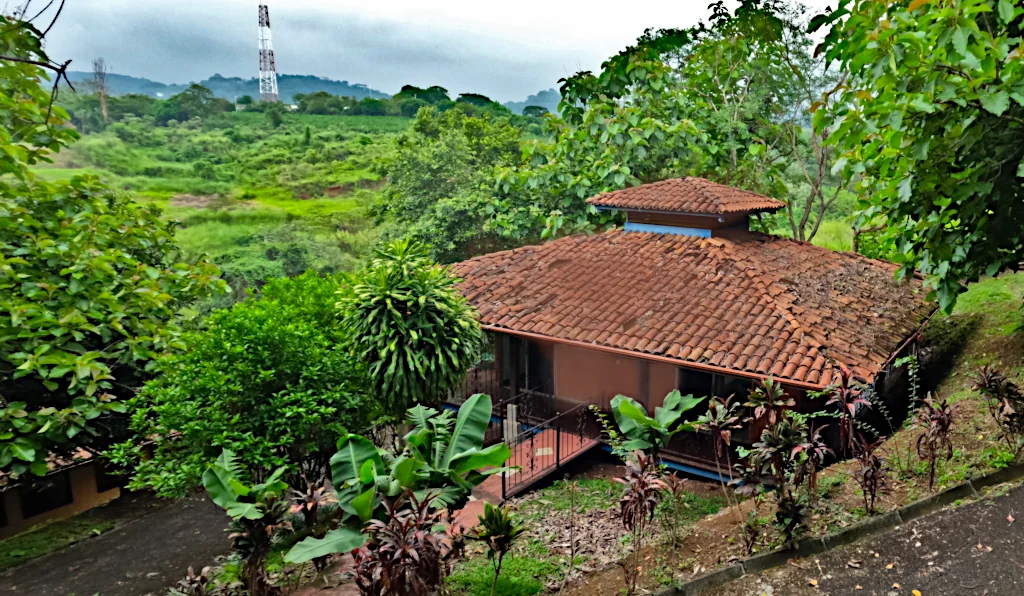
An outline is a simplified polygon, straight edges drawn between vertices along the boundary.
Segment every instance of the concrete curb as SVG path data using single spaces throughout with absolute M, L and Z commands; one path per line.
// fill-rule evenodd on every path
M 836 533 L 819 538 L 813 538 L 802 541 L 794 548 L 780 549 L 756 555 L 696 578 L 682 585 L 657 592 L 655 596 L 696 596 L 706 590 L 714 588 L 749 574 L 754 574 L 786 564 L 787 560 L 812 556 L 894 528 L 963 499 L 978 496 L 982 489 L 1018 479 L 1024 478 L 1024 464 L 1004 468 L 988 475 L 968 481 L 939 493 L 919 500 L 904 507 L 870 519 Z

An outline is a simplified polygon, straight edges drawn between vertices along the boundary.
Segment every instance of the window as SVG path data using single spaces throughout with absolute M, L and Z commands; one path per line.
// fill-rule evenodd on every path
M 713 375 L 710 373 L 690 369 L 680 368 L 678 376 L 678 388 L 684 395 L 689 394 L 699 397 L 713 395 L 714 382 Z
M 22 487 L 21 494 L 23 518 L 27 518 L 42 514 L 72 503 L 73 499 L 69 472 L 64 472 L 47 477 L 35 487 Z

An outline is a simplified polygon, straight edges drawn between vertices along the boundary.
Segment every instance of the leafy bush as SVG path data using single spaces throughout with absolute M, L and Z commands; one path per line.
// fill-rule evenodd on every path
M 48 473 L 47 458 L 53 453 L 68 454 L 84 443 L 104 448 L 111 439 L 112 415 L 126 411 L 124 402 L 138 383 L 149 376 L 154 358 L 181 347 L 178 323 L 189 315 L 188 304 L 222 287 L 217 269 L 203 259 L 192 265 L 177 263 L 173 227 L 159 219 L 157 210 L 136 203 L 102 185 L 96 177 L 86 176 L 52 184 L 33 176 L 28 167 L 51 160 L 49 155 L 78 137 L 65 126 L 67 114 L 59 108 L 52 109 L 43 70 L 31 63 L 0 60 L 0 175 L 0 369 L 5 370 L 0 380 L 0 469 L 19 475 L 30 470 L 40 476 Z M 41 35 L 32 25 L 0 16 L 0 52 L 34 62 L 51 63 L 42 48 Z
M 118 461 L 135 464 L 134 488 L 150 487 L 165 495 L 181 495 L 197 483 L 201 474 L 224 447 L 237 453 L 243 466 L 261 475 L 280 466 L 287 466 L 290 472 L 324 472 L 335 443 L 349 432 L 365 430 L 377 409 L 363 391 L 363 371 L 338 344 L 341 332 L 332 302 L 339 280 L 310 272 L 296 278 L 273 280 L 264 287 L 262 298 L 246 301 L 211 315 L 204 329 L 188 334 L 184 339 L 187 351 L 159 362 L 160 376 L 146 385 L 135 400 L 132 427 L 139 436 L 153 438 L 152 458 L 141 458 L 146 448 L 138 444 L 122 445 Z
M 481 339 L 481 332 L 476 313 L 455 286 L 456 279 L 445 269 L 430 262 L 424 245 L 406 240 L 389 243 L 376 250 L 374 260 L 343 289 L 339 305 L 353 352 L 368 370 L 375 394 L 381 398 L 388 413 L 397 417 L 409 407 L 417 403 L 438 404 L 448 391 L 460 381 L 477 356 Z

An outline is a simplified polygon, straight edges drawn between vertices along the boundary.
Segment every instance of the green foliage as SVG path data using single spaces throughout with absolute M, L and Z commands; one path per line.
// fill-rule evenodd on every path
M 0 393 L 5 398 L 0 409 L 0 468 L 18 475 L 29 471 L 44 476 L 50 453 L 70 453 L 77 445 L 90 444 L 103 448 L 110 440 L 111 416 L 125 412 L 124 400 L 132 393 L 132 387 L 149 375 L 155 358 L 181 347 L 178 322 L 190 315 L 189 304 L 223 287 L 216 268 L 203 259 L 192 265 L 177 263 L 173 227 L 158 219 L 159 212 L 115 193 L 88 175 L 52 185 L 36 177 L 28 169 L 78 137 L 64 126 L 66 114 L 60 107 L 51 108 L 42 67 L 5 60 L 0 61 L 0 77 L 6 90 L 0 99 L 0 175 L 0 235 L 0 359 Z M 48 63 L 35 27 L 0 16 L 0 54 Z
M 547 582 L 560 571 L 556 563 L 539 557 L 519 556 L 510 559 L 503 565 L 503 572 L 494 591 L 499 596 L 529 596 L 542 592 Z M 458 565 L 448 579 L 447 588 L 454 594 L 468 596 L 491 596 L 494 576 L 492 565 L 482 557 L 466 561 Z
M 152 110 L 156 124 L 165 125 L 172 121 L 183 122 L 197 118 L 202 119 L 207 118 L 217 113 L 228 111 L 228 107 L 214 96 L 211 90 L 199 84 L 192 84 L 188 89 L 164 101 L 159 101 L 153 106 Z
M 525 528 L 507 506 L 501 509 L 485 502 L 485 513 L 479 516 L 479 522 L 474 531 L 473 539 L 482 541 L 487 545 L 488 551 L 487 555 L 494 568 L 494 579 L 492 585 L 491 595 L 495 596 L 505 556 L 510 552 L 517 539 L 525 532 Z
M 276 537 L 288 528 L 285 518 L 289 509 L 288 503 L 283 498 L 289 487 L 281 478 L 286 471 L 283 466 L 270 474 L 265 481 L 257 484 L 244 483 L 243 471 L 232 451 L 224 449 L 214 464 L 210 465 L 202 475 L 203 484 L 213 502 L 225 510 L 231 519 L 233 546 L 242 559 L 242 580 L 252 596 L 267 596 L 273 592 L 267 576 L 266 563 Z
M 451 262 L 505 247 L 500 234 L 486 228 L 490 211 L 490 186 L 493 181 L 495 168 L 517 164 L 520 160 L 520 133 L 506 118 L 474 117 L 459 108 L 440 113 L 433 108 L 424 108 L 417 114 L 410 131 L 396 139 L 395 150 L 376 164 L 376 171 L 389 181 L 377 210 L 380 219 L 394 227 L 393 235 L 409 236 L 430 246 L 434 257 L 441 262 Z
M 133 402 L 132 428 L 138 436 L 154 438 L 152 448 L 131 443 L 119 447 L 118 461 L 135 467 L 134 488 L 149 487 L 164 495 L 181 496 L 194 486 L 221 449 L 232 449 L 247 468 L 264 475 L 284 465 L 290 473 L 326 471 L 326 461 L 337 440 L 349 432 L 365 430 L 378 409 L 364 392 L 363 372 L 339 345 L 341 330 L 332 302 L 339 280 L 310 272 L 293 279 L 276 279 L 265 285 L 261 299 L 251 299 L 211 314 L 203 328 L 182 338 L 188 349 L 159 363 L 160 376 L 146 384 Z
M 442 413 L 420 406 L 408 411 L 408 420 L 414 427 L 405 437 L 401 451 L 394 453 L 377 448 L 367 438 L 357 435 L 344 436 L 338 443 L 338 451 L 331 459 L 332 480 L 339 506 L 346 515 L 342 526 L 328 533 L 323 539 L 307 538 L 293 547 L 286 556 L 287 561 L 299 563 L 330 553 L 347 552 L 360 526 L 382 512 L 388 501 L 410 491 L 419 502 L 428 497 L 427 505 L 437 508 L 459 509 L 467 500 L 472 490 L 489 476 L 507 471 L 502 466 L 511 454 L 504 442 L 484 448 L 483 439 L 490 420 L 492 402 L 488 395 L 474 395 L 461 406 L 454 421 L 448 411 Z
M 506 168 L 499 174 L 495 225 L 506 234 L 520 239 L 575 231 L 614 221 L 586 204 L 585 199 L 598 193 L 682 175 L 694 175 L 768 194 L 784 196 L 783 158 L 794 153 L 792 136 L 802 134 L 799 126 L 781 127 L 780 122 L 806 121 L 805 113 L 785 114 L 783 107 L 805 103 L 800 94 L 813 93 L 806 81 L 812 73 L 820 80 L 817 65 L 794 62 L 810 43 L 799 24 L 797 11 L 784 3 L 744 0 L 732 15 L 717 2 L 710 22 L 685 30 L 648 31 L 637 43 L 605 62 L 600 73 L 580 72 L 562 84 L 561 120 L 547 119 L 552 139 L 523 147 L 529 164 L 521 168 Z M 810 158 L 827 160 L 828 156 L 814 155 Z M 801 154 L 814 152 L 802 147 Z
M 1024 112 L 1024 64 L 1021 60 L 1020 17 L 1024 12 L 1016 1 L 910 2 L 842 0 L 832 14 L 819 17 L 813 25 L 830 27 L 821 48 L 848 76 L 833 109 L 815 112 L 815 128 L 829 131 L 829 137 L 843 153 L 837 165 L 865 197 L 861 220 L 882 219 L 904 276 L 920 270 L 944 310 L 951 310 L 964 283 L 1011 268 L 1024 259 L 1024 233 L 1018 222 L 1024 217 L 1021 180 L 1024 175 L 1024 144 L 1020 143 Z
M 481 329 L 475 312 L 455 286 L 455 280 L 448 270 L 429 261 L 425 247 L 409 240 L 399 240 L 385 245 L 375 251 L 375 257 L 366 269 L 355 276 L 351 284 L 344 287 L 338 304 L 353 352 L 367 368 L 375 394 L 381 399 L 387 413 L 398 416 L 413 404 L 438 404 L 452 387 L 459 383 L 477 356 L 481 339 Z
M 690 423 L 681 421 L 683 414 L 691 410 L 702 402 L 705 398 L 696 398 L 691 395 L 684 396 L 676 389 L 666 396 L 662 405 L 655 408 L 654 418 L 648 416 L 643 405 L 626 396 L 618 395 L 611 402 L 611 409 L 617 425 L 625 439 L 622 447 L 629 451 L 649 451 L 655 455 L 667 446 L 673 435 L 681 431 L 692 431 L 696 428 Z

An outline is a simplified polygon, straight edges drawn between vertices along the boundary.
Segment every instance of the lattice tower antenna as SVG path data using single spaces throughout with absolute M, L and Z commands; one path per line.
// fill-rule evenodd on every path
M 277 81 L 276 68 L 271 33 L 269 10 L 266 4 L 260 3 L 259 8 L 259 23 L 260 85 L 260 102 L 279 102 L 280 98 Z

